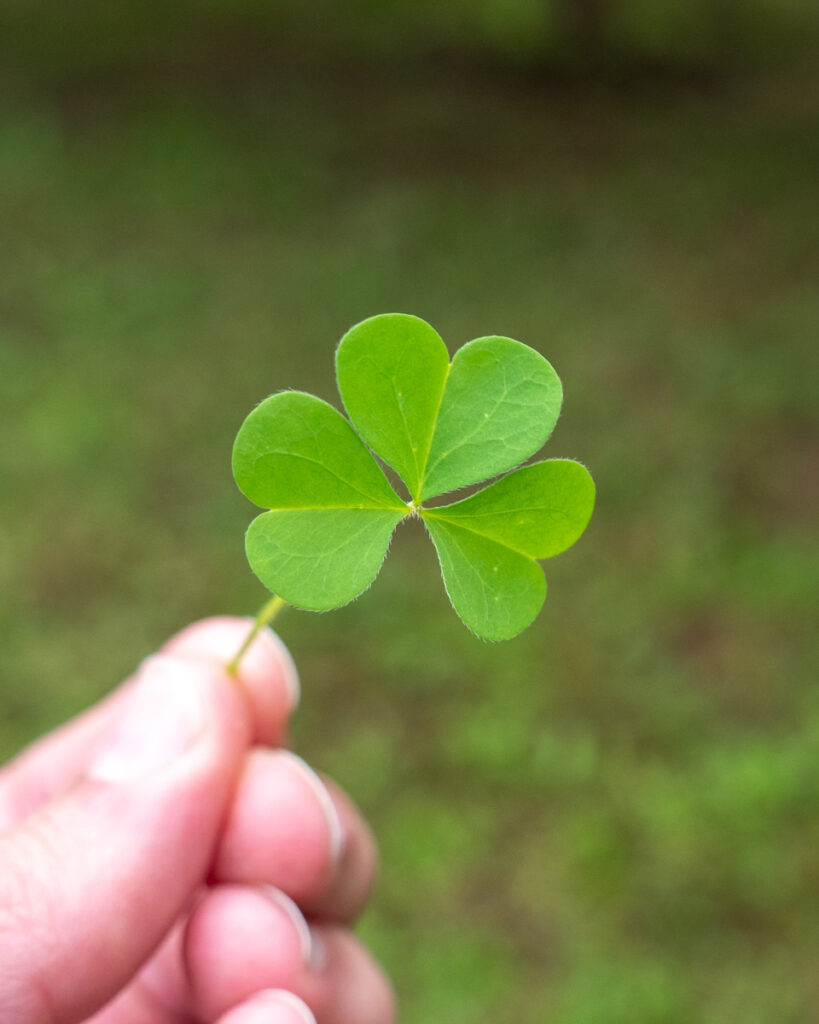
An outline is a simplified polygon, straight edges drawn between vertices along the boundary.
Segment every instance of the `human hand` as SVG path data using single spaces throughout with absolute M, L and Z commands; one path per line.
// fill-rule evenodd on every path
M 365 903 L 375 871 L 376 851 L 367 827 L 343 793 L 281 747 L 287 720 L 298 699 L 298 679 L 288 654 L 271 632 L 261 632 L 241 662 L 238 684 L 223 669 L 249 629 L 245 619 L 213 619 L 195 624 L 173 638 L 108 699 L 39 741 L 0 771 L 0 1021 L 7 1024 L 274 1024 L 394 1024 L 394 997 L 380 970 L 347 928 Z

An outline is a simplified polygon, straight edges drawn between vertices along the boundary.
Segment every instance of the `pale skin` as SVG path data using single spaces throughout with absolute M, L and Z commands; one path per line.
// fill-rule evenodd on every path
M 37 742 L 0 771 L 0 1021 L 12 1024 L 395 1024 L 394 998 L 388 980 L 349 928 L 367 900 L 375 875 L 376 851 L 369 829 L 345 793 L 285 750 L 286 726 L 298 698 L 298 681 L 288 653 L 270 631 L 261 630 L 245 653 L 234 676 L 224 668 L 248 634 L 249 620 L 222 618 L 197 623 L 175 636 L 103 702 Z

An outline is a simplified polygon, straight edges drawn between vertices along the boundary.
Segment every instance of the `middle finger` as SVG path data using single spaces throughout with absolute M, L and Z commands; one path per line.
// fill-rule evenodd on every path
M 264 883 L 287 893 L 310 917 L 345 922 L 352 920 L 361 910 L 371 890 L 377 867 L 377 851 L 370 831 L 352 802 L 338 787 L 317 775 L 305 762 L 287 750 L 254 749 L 248 757 L 233 800 L 212 869 L 211 881 L 231 883 Z

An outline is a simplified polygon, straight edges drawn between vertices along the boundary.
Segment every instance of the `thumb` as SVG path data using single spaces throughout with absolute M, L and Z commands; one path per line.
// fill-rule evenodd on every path
M 160 654 L 142 665 L 119 718 L 101 743 L 83 777 L 74 786 L 0 839 L 0 1019 L 6 1024 L 70 1024 L 91 1015 L 124 986 L 165 936 L 207 872 L 217 835 L 250 735 L 249 715 L 239 690 L 216 664 Z

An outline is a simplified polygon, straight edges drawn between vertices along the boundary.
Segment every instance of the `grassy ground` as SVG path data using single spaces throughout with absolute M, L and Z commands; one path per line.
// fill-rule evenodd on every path
M 202 614 L 254 611 L 264 597 L 243 563 L 242 534 L 252 512 L 231 483 L 228 455 L 237 424 L 256 401 L 279 387 L 303 387 L 333 401 L 332 346 L 349 324 L 378 311 L 413 311 L 435 323 L 452 349 L 477 334 L 505 333 L 542 349 L 565 380 L 566 409 L 546 452 L 584 460 L 598 480 L 599 506 L 588 534 L 573 552 L 547 566 L 551 594 L 541 618 L 519 641 L 492 647 L 472 639 L 447 607 L 430 548 L 414 525 L 402 528 L 376 589 L 349 608 L 322 617 L 288 612 L 280 627 L 301 665 L 305 698 L 295 727 L 298 749 L 349 787 L 373 821 L 384 851 L 383 884 L 362 929 L 397 980 L 407 1024 L 490 1024 L 801 1024 L 818 1020 L 819 888 L 819 699 L 813 635 L 818 561 L 809 534 L 819 475 L 811 393 L 816 377 L 817 128 L 809 81 L 741 83 L 711 93 L 653 92 L 616 97 L 408 73 L 374 83 L 360 73 L 324 80 L 266 70 L 232 79 L 162 69 L 26 87 L 5 102 L 0 121 L 0 407 L 4 416 L 0 463 L 0 610 L 3 638 L 0 749 L 5 754 L 105 691 L 173 630 Z

